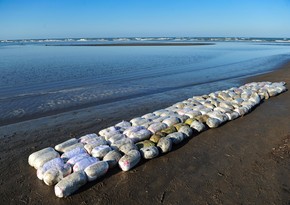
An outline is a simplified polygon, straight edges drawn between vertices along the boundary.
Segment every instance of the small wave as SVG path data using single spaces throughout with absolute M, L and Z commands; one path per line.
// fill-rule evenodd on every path
M 289 43 L 290 41 L 290 40 L 275 40 L 275 42 L 280 43 Z
M 114 38 L 113 41 L 130 41 L 130 39 L 126 38 Z
M 135 38 L 135 40 L 140 41 L 151 41 L 155 39 L 153 38 Z
M 56 39 L 46 39 L 42 41 L 45 42 L 60 42 L 64 40 Z M 39 42 L 41 42 L 40 40 Z
M 79 41 L 83 42 L 88 40 L 84 38 L 83 38 L 76 40 Z
M 74 41 L 76 40 L 69 38 L 66 39 L 63 40 L 66 41 L 70 41 L 68 42 Z
M 186 41 L 190 39 L 186 38 L 175 38 L 172 40 L 177 41 Z
M 12 43 L 16 41 L 11 40 L 1 40 L 0 42 L 3 43 Z
M 157 40 L 162 40 L 160 41 L 167 40 L 171 40 L 171 38 L 163 37 L 159 37 L 161 38 L 157 38 Z
M 101 38 L 103 39 L 96 39 L 96 41 L 103 42 L 107 42 L 109 40 L 107 39 Z
M 25 115 L 26 113 L 24 109 L 14 109 L 16 110 L 12 110 L 8 115 L 12 117 L 21 117 Z
M 199 41 L 199 39 L 195 38 L 190 38 L 187 40 L 192 41 Z
M 253 39 L 249 41 L 256 42 L 263 42 L 263 40 L 259 39 Z

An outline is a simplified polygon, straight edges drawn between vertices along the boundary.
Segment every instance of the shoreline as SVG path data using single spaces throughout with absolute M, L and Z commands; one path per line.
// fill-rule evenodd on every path
M 181 89 L 184 88 L 190 88 L 196 86 L 200 86 L 209 84 L 214 83 L 216 83 L 228 81 L 239 81 L 240 79 L 249 78 L 255 76 L 273 72 L 275 69 L 271 70 L 273 71 L 266 71 L 262 73 L 257 73 L 248 75 L 244 75 L 233 78 L 225 78 L 217 80 L 194 84 L 194 83 L 166 89 L 158 90 L 150 92 L 151 93 L 147 92 L 137 94 L 133 94 L 128 96 L 124 96 L 116 97 L 112 99 L 106 99 L 80 105 L 73 106 L 52 111 L 48 111 L 43 113 L 37 113 L 23 116 L 23 117 L 12 118 L 4 119 L 0 119 L 0 128 L 3 126 L 11 125 L 24 122 L 33 120 L 37 120 L 41 118 L 52 117 L 56 115 L 67 114 L 65 113 L 72 112 L 81 112 L 81 110 L 88 109 L 92 108 L 96 106 L 103 106 L 114 103 L 118 102 L 122 103 L 124 101 L 134 99 L 136 98 L 149 96 L 156 94 L 163 94 L 163 93 Z M 180 99 L 178 100 L 182 100 L 184 99 Z M 174 103 L 176 102 L 171 102 Z M 137 115 L 138 117 L 138 112 Z
M 122 109 L 118 103 L 111 103 L 112 109 L 104 111 L 102 105 L 94 109 L 79 113 L 75 111 L 46 118 L 18 123 L 0 127 L 1 138 L 0 145 L 1 149 L 0 182 L 0 195 L 4 204 L 17 204 L 21 203 L 34 204 L 64 204 L 68 203 L 79 204 L 83 202 L 95 204 L 154 204 L 158 203 L 171 204 L 186 204 L 194 202 L 196 204 L 249 204 L 254 203 L 259 204 L 268 203 L 285 204 L 290 201 L 290 178 L 289 174 L 290 166 L 290 129 L 289 125 L 290 107 L 290 90 L 278 96 L 271 98 L 257 107 L 250 114 L 230 122 L 218 128 L 208 130 L 191 139 L 169 153 L 152 160 L 145 161 L 129 172 L 122 172 L 117 168 L 111 171 L 103 178 L 87 185 L 78 192 L 67 199 L 58 199 L 54 196 L 53 187 L 45 186 L 35 175 L 35 170 L 28 165 L 27 160 L 29 154 L 47 146 L 52 146 L 73 136 L 97 131 L 121 120 L 127 120 L 135 116 L 140 116 L 152 109 L 156 110 L 171 105 L 171 101 L 163 102 L 165 96 L 153 99 L 132 99 L 127 102 L 139 102 L 139 104 L 130 104 L 129 109 Z M 240 79 L 241 84 L 253 81 L 286 81 L 288 90 L 290 83 L 290 61 L 280 68 L 270 73 Z M 176 101 L 181 100 L 176 93 Z M 286 142 L 286 148 L 281 148 Z

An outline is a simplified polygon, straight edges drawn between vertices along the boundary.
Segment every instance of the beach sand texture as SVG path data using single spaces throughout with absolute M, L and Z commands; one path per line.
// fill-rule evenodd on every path
M 149 110 L 168 106 L 161 101 L 148 103 L 143 108 L 131 107 L 130 112 L 116 108 L 104 112 L 102 117 L 92 120 L 86 118 L 86 112 L 78 113 L 78 111 L 0 127 L 1 138 L 0 145 L 1 149 L 0 196 L 3 204 L 141 204 L 156 204 L 160 203 L 169 204 L 252 204 L 286 204 L 290 202 L 290 128 L 289 124 L 290 108 L 290 92 L 288 91 L 263 103 L 248 115 L 227 123 L 216 129 L 211 129 L 198 135 L 187 142 L 177 146 L 174 151 L 150 161 L 144 161 L 135 168 L 128 172 L 121 172 L 119 168 L 110 171 L 104 178 L 86 185 L 77 193 L 66 199 L 57 199 L 54 195 L 53 189 L 45 185 L 35 177 L 35 170 L 27 165 L 27 156 L 33 152 L 48 146 L 52 146 L 73 136 L 93 132 L 124 119 L 129 119 Z M 290 83 L 290 62 L 282 68 L 271 73 L 244 79 L 242 83 L 257 81 L 285 81 L 288 87 Z M 79 117 L 78 124 L 73 124 L 75 116 Z

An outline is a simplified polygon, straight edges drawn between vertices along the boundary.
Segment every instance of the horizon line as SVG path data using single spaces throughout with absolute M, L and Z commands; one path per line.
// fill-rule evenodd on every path
M 40 38 L 27 38 L 9 39 L 0 39 L 0 41 L 8 41 L 27 40 L 40 40 L 59 39 L 107 39 L 126 38 L 249 38 L 268 39 L 289 39 L 290 37 L 271 37 L 245 36 L 130 36 L 132 37 L 126 36 L 120 36 L 116 37 L 58 37 Z

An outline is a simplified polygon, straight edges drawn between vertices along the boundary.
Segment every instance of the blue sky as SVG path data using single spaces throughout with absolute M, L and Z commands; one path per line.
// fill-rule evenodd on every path
M 149 36 L 206 36 L 210 37 L 215 36 L 249 37 L 290 37 L 290 0 L 89 0 L 0 0 L 0 39 L 44 38 L 71 37 L 129 37 L 138 36 L 142 37 Z

